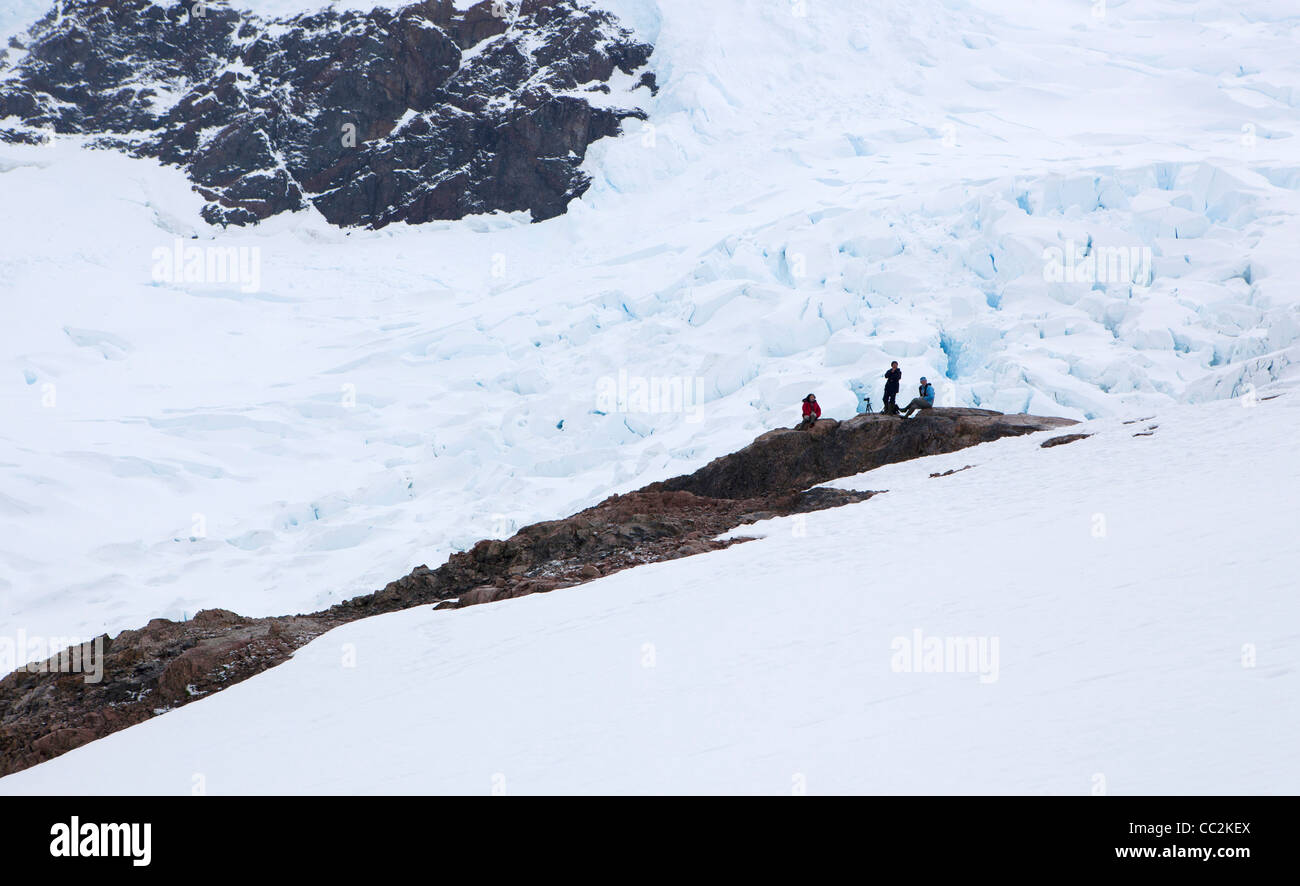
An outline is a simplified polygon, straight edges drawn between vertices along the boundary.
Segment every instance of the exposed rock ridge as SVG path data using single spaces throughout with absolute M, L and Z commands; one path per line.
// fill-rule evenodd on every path
M 186 623 L 157 618 L 141 629 L 104 638 L 103 681 L 86 684 L 81 673 L 13 673 L 0 680 L 0 775 L 20 770 L 238 682 L 286 660 L 293 651 L 328 630 L 359 618 L 430 603 L 442 608 L 457 608 L 573 586 L 636 565 L 716 550 L 734 543 L 716 537 L 748 522 L 864 501 L 877 493 L 807 487 L 890 463 L 959 449 L 986 441 L 1074 424 L 1069 420 L 961 409 L 935 409 L 909 420 L 865 414 L 843 422 L 825 420 L 809 431 L 779 430 L 768 432 L 740 451 L 716 459 L 696 472 L 606 500 L 565 519 L 531 524 L 506 540 L 484 540 L 434 570 L 422 565 L 380 590 L 309 615 L 249 619 L 225 610 L 205 610 Z

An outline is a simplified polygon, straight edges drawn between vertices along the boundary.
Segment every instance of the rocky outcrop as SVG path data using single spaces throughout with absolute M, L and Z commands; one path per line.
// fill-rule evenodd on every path
M 842 422 L 824 418 L 809 430 L 779 429 L 768 432 L 743 449 L 717 459 L 692 474 L 651 485 L 650 490 L 689 491 L 706 497 L 739 498 L 754 496 L 773 489 L 801 489 L 839 477 L 851 476 L 890 463 L 953 451 L 996 439 L 1076 424 L 1073 420 L 966 408 L 932 408 L 908 420 L 882 414 L 861 414 Z
M 666 492 L 647 489 L 610 498 L 568 518 L 529 525 L 508 539 L 480 541 L 468 551 L 452 555 L 444 566 L 431 570 L 423 566 L 377 592 L 336 605 L 328 613 L 338 616 L 360 610 L 369 614 L 435 601 L 446 609 L 568 587 L 630 567 L 720 549 L 731 544 L 714 538 L 741 525 L 768 518 L 839 506 L 868 499 L 876 493 L 838 490 L 784 492 L 741 499 L 702 497 L 689 492 Z
M 1040 444 L 1040 448 L 1049 448 L 1070 443 L 1089 438 L 1092 434 L 1082 433 L 1073 433 L 1051 438 Z
M 58 673 L 54 661 L 38 665 L 35 673 L 23 668 L 0 679 L 0 775 L 20 770 L 239 682 L 285 660 L 296 649 L 343 621 L 317 617 L 245 618 L 224 610 L 205 610 L 184 623 L 155 618 L 141 629 L 124 631 L 112 638 L 102 637 L 102 680 L 88 683 L 83 673 Z
M 380 227 L 396 221 L 418 223 L 498 210 L 530 210 L 535 221 L 557 215 L 590 184 L 580 167 L 590 142 L 619 132 L 622 119 L 643 116 L 630 89 L 609 101 L 616 73 L 653 91 L 653 76 L 641 71 L 653 49 L 619 26 L 611 15 L 573 0 L 488 0 L 459 11 L 451 0 L 424 0 L 399 9 L 376 8 L 368 12 L 323 10 L 280 21 L 264 20 L 220 0 L 65 0 L 10 46 L 0 69 L 0 122 L 0 140 L 39 142 L 53 133 L 91 134 L 100 147 L 121 149 L 183 167 L 208 202 L 202 214 L 213 224 L 244 224 L 311 204 L 335 225 Z
M 253 619 L 223 610 L 204 610 L 185 623 L 156 618 L 143 628 L 105 639 L 101 682 L 86 684 L 81 673 L 52 673 L 53 667 L 12 673 L 0 681 L 0 775 L 17 771 L 246 679 L 286 660 L 292 652 L 324 632 L 356 619 L 432 602 L 440 608 L 456 608 L 567 588 L 633 566 L 716 550 L 736 542 L 716 540 L 716 536 L 745 523 L 770 517 L 864 501 L 876 493 L 836 489 L 748 499 L 707 499 L 689 493 L 638 492 L 612 497 L 569 518 L 529 525 L 507 540 L 484 540 L 434 570 L 422 565 L 380 590 L 313 614 Z
M 809 431 L 776 430 L 690 474 L 610 498 L 567 518 L 529 525 L 508 539 L 484 540 L 435 569 L 422 566 L 379 590 L 313 614 L 252 619 L 223 610 L 205 610 L 186 623 L 155 619 L 143 628 L 106 639 L 102 682 L 86 684 L 80 674 L 14 672 L 0 681 L 0 775 L 22 769 L 247 678 L 285 660 L 295 650 L 326 631 L 359 618 L 423 604 L 457 608 L 558 590 L 638 565 L 713 551 L 737 542 L 717 537 L 749 522 L 865 501 L 878 492 L 807 487 L 889 463 L 960 449 L 984 441 L 1073 424 L 1068 420 L 960 409 L 934 409 L 913 420 L 866 414 L 841 423 L 826 419 Z

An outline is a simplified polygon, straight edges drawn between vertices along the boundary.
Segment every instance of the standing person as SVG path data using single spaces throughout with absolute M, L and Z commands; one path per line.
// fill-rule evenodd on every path
M 802 413 L 803 419 L 798 427 L 802 429 L 811 427 L 821 415 L 821 411 L 814 395 L 810 393 L 802 402 Z
M 897 414 L 899 410 L 896 399 L 900 386 L 902 373 L 896 361 L 891 361 L 891 367 L 885 374 L 886 381 L 883 400 L 884 404 L 883 411 L 887 414 Z
M 904 412 L 899 415 L 903 418 L 910 418 L 913 412 L 917 410 L 930 409 L 933 405 L 935 394 L 933 386 L 929 384 L 926 378 L 921 377 L 917 396 L 908 404 Z

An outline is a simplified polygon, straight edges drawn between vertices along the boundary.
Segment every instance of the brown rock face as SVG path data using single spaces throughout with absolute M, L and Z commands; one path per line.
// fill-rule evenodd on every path
M 244 618 L 225 610 L 204 610 L 185 623 L 153 618 L 143 629 L 123 631 L 103 645 L 103 680 L 87 683 L 82 673 L 16 671 L 0 680 L 0 775 L 19 770 L 238 682 L 284 660 L 295 649 L 342 621 L 318 617 Z
M 1048 448 L 1073 442 L 1088 438 L 1092 434 L 1080 433 L 1068 434 L 1052 438 L 1040 444 L 1041 448 Z
M 713 551 L 737 542 L 716 540 L 719 535 L 749 522 L 865 501 L 877 493 L 807 487 L 889 463 L 955 450 L 993 439 L 1074 424 L 1066 420 L 965 409 L 935 409 L 909 420 L 867 414 L 842 422 L 826 419 L 808 431 L 776 430 L 690 474 L 607 499 L 568 518 L 529 525 L 508 539 L 484 540 L 434 570 L 423 565 L 379 590 L 310 615 L 250 619 L 226 610 L 203 610 L 187 623 L 155 618 L 140 630 L 124 631 L 106 643 L 102 682 L 86 684 L 80 674 L 14 672 L 0 681 L 0 775 L 22 769 L 252 676 L 285 660 L 293 651 L 328 630 L 355 619 L 421 604 L 458 608 L 554 591 L 637 565 Z
M 837 478 L 856 474 L 887 464 L 953 451 L 995 439 L 1076 424 L 1071 419 L 1005 414 L 987 410 L 964 408 L 932 408 L 909 420 L 881 414 L 861 414 L 842 422 L 824 418 L 809 430 L 779 429 L 768 432 L 738 452 L 716 459 L 695 473 L 655 484 L 646 489 L 682 490 L 720 498 L 747 498 L 777 489 L 786 490 L 802 489 Z

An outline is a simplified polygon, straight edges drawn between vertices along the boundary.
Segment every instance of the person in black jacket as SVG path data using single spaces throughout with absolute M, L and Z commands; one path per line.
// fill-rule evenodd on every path
M 902 373 L 897 361 L 893 361 L 890 368 L 885 374 L 886 382 L 884 392 L 884 403 L 883 412 L 887 414 L 897 414 L 899 410 L 896 401 L 896 397 L 900 387 Z

